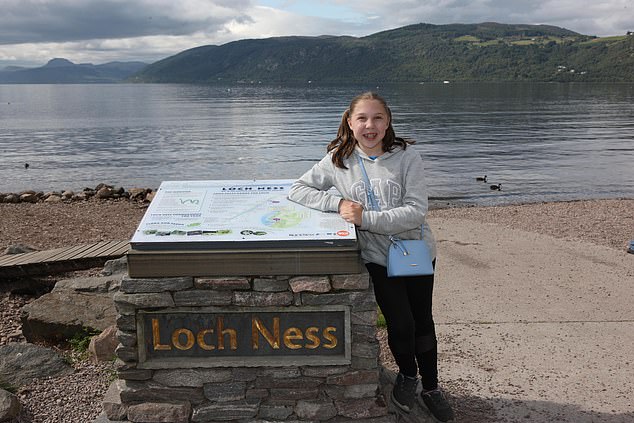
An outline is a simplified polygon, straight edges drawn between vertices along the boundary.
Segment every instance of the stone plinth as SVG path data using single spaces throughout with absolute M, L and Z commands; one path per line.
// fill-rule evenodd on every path
M 115 300 L 117 311 L 119 374 L 104 402 L 104 411 L 109 420 L 136 422 L 231 422 L 270 421 L 393 422 L 385 396 L 381 394 L 379 372 L 379 346 L 376 336 L 377 308 L 368 273 L 343 275 L 227 277 L 124 278 Z

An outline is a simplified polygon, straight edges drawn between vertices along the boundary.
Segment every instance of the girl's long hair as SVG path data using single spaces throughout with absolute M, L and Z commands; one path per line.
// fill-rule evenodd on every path
M 333 152 L 332 157 L 332 162 L 339 168 L 348 169 L 344 164 L 344 160 L 352 155 L 355 149 L 357 142 L 354 136 L 353 132 L 348 123 L 348 118 L 350 117 L 358 103 L 365 100 L 375 100 L 380 102 L 384 108 L 388 116 L 389 124 L 382 142 L 382 150 L 385 152 L 392 151 L 395 146 L 399 146 L 405 150 L 409 144 L 414 144 L 414 141 L 404 139 L 396 136 L 392 124 L 392 116 L 391 111 L 386 102 L 382 97 L 373 92 L 366 92 L 355 97 L 351 102 L 349 107 L 343 114 L 336 138 L 331 141 L 327 147 L 328 152 Z

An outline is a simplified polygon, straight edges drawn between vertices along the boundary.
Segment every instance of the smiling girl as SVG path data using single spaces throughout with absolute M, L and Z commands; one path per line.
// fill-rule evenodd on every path
M 288 199 L 314 209 L 337 212 L 347 221 L 356 224 L 361 255 L 369 272 L 378 304 L 386 320 L 389 346 L 399 370 L 392 394 L 392 401 L 405 412 L 410 412 L 415 403 L 419 372 L 422 379 L 421 399 L 435 417 L 444 422 L 453 419 L 453 411 L 438 383 L 437 368 L 437 343 L 432 312 L 432 299 L 434 276 L 388 277 L 386 267 L 389 236 L 394 235 L 401 239 L 421 239 L 421 227 L 425 222 L 428 202 L 422 159 L 417 151 L 408 147 L 412 142 L 396 136 L 392 124 L 391 112 L 384 99 L 374 93 L 364 93 L 354 98 L 342 117 L 337 136 L 327 147 L 328 154 L 292 185 Z M 371 210 L 359 158 L 363 161 L 380 211 Z M 422 237 L 426 242 L 435 258 L 435 242 L 429 226 L 425 223 Z M 341 197 L 326 191 L 333 187 L 337 188 Z

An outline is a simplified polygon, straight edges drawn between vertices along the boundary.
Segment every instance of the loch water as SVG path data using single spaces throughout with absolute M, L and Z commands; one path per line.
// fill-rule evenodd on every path
M 93 187 L 102 182 L 123 187 L 156 187 L 165 180 L 250 179 L 294 179 L 323 157 L 327 143 L 335 136 L 343 112 L 354 95 L 371 89 L 386 97 L 392 108 L 396 134 L 416 141 L 415 147 L 425 162 L 430 197 L 440 202 L 486 205 L 599 198 L 634 198 L 634 84 L 488 83 L 440 83 L 352 86 L 321 86 L 315 81 L 298 87 L 266 86 L 258 83 L 229 86 L 150 84 L 69 85 L 0 85 L 0 192 L 17 192 L 29 189 L 44 191 Z M 490 184 L 502 183 L 502 191 L 491 191 Z M 487 175 L 487 183 L 476 181 L 476 177 Z

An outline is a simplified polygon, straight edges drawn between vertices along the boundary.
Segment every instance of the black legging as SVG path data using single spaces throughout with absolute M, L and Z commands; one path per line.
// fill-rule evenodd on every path
M 388 344 L 401 373 L 408 376 L 416 376 L 418 370 L 421 374 L 423 389 L 428 390 L 434 389 L 438 386 L 437 371 L 437 344 L 434 323 L 432 313 L 432 300 L 434 275 L 427 276 L 388 278 L 386 268 L 373 262 L 366 265 L 372 281 L 377 302 L 385 318 L 387 324 Z

